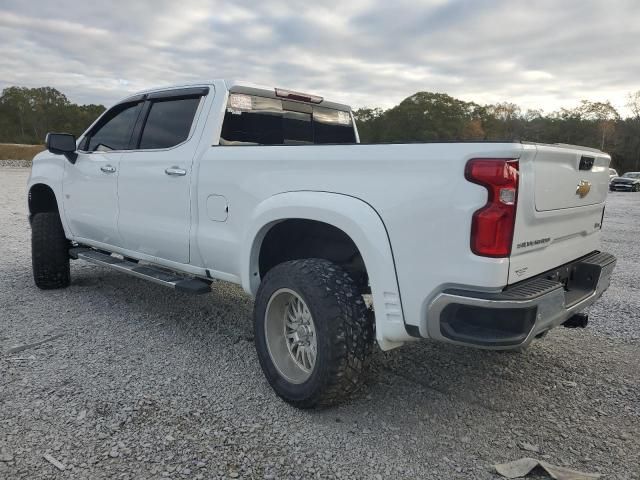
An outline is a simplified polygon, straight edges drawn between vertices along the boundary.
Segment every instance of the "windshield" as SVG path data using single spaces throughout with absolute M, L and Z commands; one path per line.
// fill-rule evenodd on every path
M 628 172 L 623 175 L 624 178 L 630 178 L 639 179 L 640 177 L 640 172 Z

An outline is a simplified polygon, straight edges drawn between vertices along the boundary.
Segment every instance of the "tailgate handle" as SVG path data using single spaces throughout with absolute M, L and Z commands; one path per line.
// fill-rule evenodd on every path
M 583 170 L 587 171 L 592 169 L 593 165 L 594 165 L 595 159 L 594 157 L 584 156 L 582 156 L 580 162 L 579 166 L 579 170 Z

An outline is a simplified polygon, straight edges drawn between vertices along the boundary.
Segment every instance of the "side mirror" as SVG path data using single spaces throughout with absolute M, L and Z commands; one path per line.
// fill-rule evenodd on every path
M 46 137 L 46 146 L 47 150 L 54 154 L 62 154 L 73 164 L 77 160 L 76 145 L 76 140 L 74 135 L 65 133 L 48 133 Z

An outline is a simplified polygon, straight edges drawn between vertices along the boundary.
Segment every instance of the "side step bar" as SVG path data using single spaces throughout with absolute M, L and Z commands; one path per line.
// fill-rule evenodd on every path
M 194 294 L 205 294 L 211 292 L 210 283 L 206 281 L 195 278 L 186 278 L 172 272 L 150 265 L 139 265 L 137 262 L 112 256 L 111 254 L 87 248 L 77 247 L 69 250 L 70 257 L 74 259 L 81 259 L 99 265 L 108 267 L 121 272 L 125 273 L 166 286 L 185 293 Z

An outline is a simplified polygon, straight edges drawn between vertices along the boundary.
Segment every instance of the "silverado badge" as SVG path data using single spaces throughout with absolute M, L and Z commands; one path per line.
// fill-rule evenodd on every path
M 581 180 L 576 189 L 576 195 L 580 195 L 580 198 L 584 198 L 590 191 L 591 185 L 591 183 L 585 180 Z

